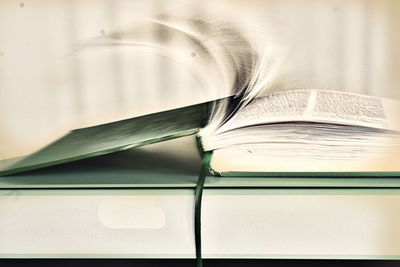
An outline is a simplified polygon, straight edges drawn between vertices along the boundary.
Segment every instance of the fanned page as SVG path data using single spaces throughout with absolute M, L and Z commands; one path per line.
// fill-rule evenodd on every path
M 156 1 L 131 1 L 128 5 L 133 10 L 138 9 L 144 11 L 130 14 L 125 23 L 102 29 L 97 29 L 101 23 L 91 21 L 91 15 L 106 7 L 101 2 L 79 1 L 69 2 L 56 1 L 49 5 L 36 2 L 24 7 L 24 11 L 40 22 L 50 19 L 56 21 L 42 26 L 49 26 L 45 36 L 32 36 L 31 42 L 37 51 L 21 46 L 21 42 L 25 42 L 27 32 L 22 31 L 8 38 L 9 48 L 4 58 L 0 53 L 0 68 L 10 69 L 9 66 L 21 66 L 18 75 L 1 75 L 2 84 L 0 142 L 0 173 L 4 174 L 52 165 L 161 141 L 166 139 L 194 133 L 211 117 L 221 117 L 230 100 L 218 100 L 240 93 L 246 87 L 259 60 L 251 39 L 246 31 L 250 25 L 241 25 L 240 18 L 234 19 L 235 10 L 221 9 L 222 5 L 210 4 L 210 9 L 193 13 L 191 3 L 183 4 L 178 1 L 168 1 L 168 8 L 148 11 Z M 4 12 L 13 3 L 0 3 L 0 15 L 11 24 L 19 13 L 18 9 Z M 62 41 L 69 37 L 62 24 L 78 23 L 75 29 L 80 38 L 68 40 L 66 45 Z M 74 17 L 64 10 L 71 10 L 89 16 L 82 21 L 74 21 Z M 21 62 L 17 55 L 28 49 L 31 53 Z M 29 20 L 20 19 L 19 25 L 30 28 Z M 50 49 L 42 45 L 42 38 L 49 39 Z M 33 82 L 27 83 L 33 73 L 37 73 Z M 124 13 L 125 9 L 117 8 L 116 12 Z M 60 14 L 54 18 L 45 14 Z M 46 10 L 43 14 L 34 10 Z
M 298 175 L 302 172 L 322 172 L 326 175 L 338 175 L 334 173 L 347 173 L 347 175 L 360 175 L 367 176 L 385 172 L 388 175 L 397 176 L 400 169 L 400 130 L 398 116 L 400 109 L 399 101 L 357 94 L 336 91 L 318 90 L 291 90 L 287 91 L 272 93 L 266 96 L 257 98 L 236 112 L 228 121 L 212 134 L 205 136 L 206 131 L 201 133 L 203 148 L 207 150 L 214 150 L 211 166 L 215 172 L 225 175 L 240 175 L 252 173 L 258 175 L 281 172 L 287 175 Z

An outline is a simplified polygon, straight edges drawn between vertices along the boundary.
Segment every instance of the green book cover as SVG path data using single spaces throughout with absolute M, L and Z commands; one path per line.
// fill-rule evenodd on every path
M 7 175 L 35 169 L 64 163 L 129 149 L 180 137 L 196 134 L 200 128 L 204 127 L 214 101 L 199 104 L 176 109 L 147 115 L 130 119 L 84 128 L 73 130 L 66 135 L 33 154 L 20 158 L 4 160 L 0 162 L 0 166 L 4 166 L 0 170 L 0 176 Z

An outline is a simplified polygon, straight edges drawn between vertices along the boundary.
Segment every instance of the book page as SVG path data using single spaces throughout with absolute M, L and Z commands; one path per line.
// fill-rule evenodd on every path
M 293 90 L 274 93 L 258 98 L 237 112 L 234 117 L 219 129 L 216 134 L 208 136 L 202 136 L 202 143 L 204 150 L 214 150 L 211 166 L 216 173 L 254 173 L 285 172 L 399 172 L 400 130 L 396 114 L 399 114 L 400 101 L 338 91 L 316 90 Z
M 309 105 L 309 113 L 304 115 L 311 120 L 321 122 L 355 125 L 392 130 L 400 130 L 396 116 L 400 110 L 400 101 L 363 95 L 333 91 L 313 91 Z
M 255 125 L 275 123 L 303 121 L 360 126 L 391 130 L 400 130 L 399 123 L 396 119 L 396 115 L 400 110 L 400 101 L 338 91 L 318 90 L 294 90 L 272 93 L 264 97 L 259 97 L 237 112 L 237 114 L 217 131 L 217 134 L 232 130 L 238 128 Z

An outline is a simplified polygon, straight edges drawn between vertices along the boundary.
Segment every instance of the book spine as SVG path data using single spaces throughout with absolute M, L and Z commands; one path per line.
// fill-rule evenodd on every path
M 203 148 L 201 137 L 198 133 L 196 136 L 196 142 L 201 159 L 204 156 L 205 152 Z M 210 173 L 214 176 L 221 176 L 221 173 L 218 172 L 213 169 L 210 164 L 209 165 L 208 169 Z M 211 158 L 210 161 L 211 163 Z M 211 152 L 213 152 L 212 150 Z

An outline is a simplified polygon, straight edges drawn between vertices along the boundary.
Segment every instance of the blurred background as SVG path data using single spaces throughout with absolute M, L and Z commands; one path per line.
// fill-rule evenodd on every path
M 254 57 L 254 61 L 248 62 L 250 70 L 263 55 L 262 79 L 266 80 L 265 92 L 297 88 L 317 88 L 347 91 L 389 98 L 400 99 L 399 80 L 400 60 L 400 19 L 398 15 L 400 2 L 395 0 L 220 0 L 216 1 L 190 0 L 181 1 L 161 0 L 22 0 L 1 0 L 0 5 L 0 159 L 22 156 L 31 153 L 63 135 L 70 129 L 89 126 L 207 101 L 231 94 L 235 90 L 230 59 Z M 207 22 L 206 29 L 194 29 L 196 23 L 188 24 L 188 19 L 200 20 Z M 224 30 L 227 25 L 241 34 L 241 42 Z M 156 20 L 175 24 L 172 31 L 151 22 Z M 234 49 L 233 56 L 222 49 L 242 48 L 247 39 L 247 49 Z M 202 44 L 211 49 L 211 55 L 202 51 Z M 198 37 L 200 43 L 192 42 Z

